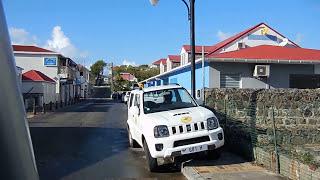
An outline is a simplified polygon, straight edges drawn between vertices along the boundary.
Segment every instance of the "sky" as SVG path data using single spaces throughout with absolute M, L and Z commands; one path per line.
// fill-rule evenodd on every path
M 69 0 L 2 0 L 4 7 L 12 43 L 17 44 L 35 45 L 53 50 L 73 58 L 77 62 L 89 66 L 99 59 L 119 65 L 123 64 L 130 65 L 150 64 L 154 61 L 170 54 L 180 54 L 181 46 L 189 43 L 189 24 L 185 5 L 179 0 L 160 0 L 157 6 L 150 5 L 149 0 L 93 0 L 89 1 Z M 228 37 L 262 22 L 266 23 L 291 40 L 306 48 L 320 49 L 320 0 L 270 0 L 266 1 L 248 0 L 244 1 L 228 0 L 219 1 L 215 0 L 196 0 L 196 45 L 212 45 Z

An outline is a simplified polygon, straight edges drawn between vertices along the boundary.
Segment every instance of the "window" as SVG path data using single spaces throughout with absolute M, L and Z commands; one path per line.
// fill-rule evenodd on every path
M 289 78 L 290 88 L 307 89 L 312 89 L 319 88 L 320 86 L 320 75 L 315 75 L 317 74 L 311 75 L 293 75 L 291 74 Z
M 196 107 L 197 105 L 192 98 L 188 92 L 183 88 L 177 88 L 173 89 L 167 89 L 148 92 L 143 93 L 144 108 L 143 106 L 144 112 L 145 114 L 171 110 L 185 108 Z
M 220 87 L 223 88 L 239 88 L 240 86 L 240 74 L 220 74 Z
M 132 93 L 131 92 L 130 97 L 129 107 L 132 107 L 133 100 L 134 94 Z
M 140 96 L 141 95 L 137 94 L 135 96 L 134 106 L 136 106 L 140 108 Z

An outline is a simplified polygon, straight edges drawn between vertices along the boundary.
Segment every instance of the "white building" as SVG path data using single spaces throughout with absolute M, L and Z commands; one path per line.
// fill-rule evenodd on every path
M 44 104 L 49 104 L 50 102 L 55 103 L 56 97 L 56 91 L 55 93 L 56 86 L 56 82 L 52 79 L 45 75 L 39 71 L 34 70 L 30 70 L 22 74 L 22 92 L 25 105 L 26 109 L 33 107 L 34 102 L 36 104 L 35 105 L 40 107 Z
M 78 65 L 79 71 L 79 77 L 77 77 L 77 82 L 76 84 L 80 86 L 80 94 L 79 94 L 81 98 L 87 98 L 90 94 L 90 87 L 91 89 L 90 80 L 90 72 L 86 67 L 82 65 Z
M 76 81 L 77 64 L 69 58 L 65 57 L 59 53 L 55 52 L 49 50 L 34 46 L 13 45 L 14 54 L 16 63 L 19 67 L 23 68 L 23 73 L 32 70 L 36 70 L 41 72 L 56 82 L 55 97 L 55 101 L 68 102 L 75 97 L 76 93 L 75 91 Z
M 166 62 L 167 66 L 167 70 L 165 71 L 169 71 L 175 68 L 180 66 L 181 56 L 179 55 L 168 55 L 167 61 Z

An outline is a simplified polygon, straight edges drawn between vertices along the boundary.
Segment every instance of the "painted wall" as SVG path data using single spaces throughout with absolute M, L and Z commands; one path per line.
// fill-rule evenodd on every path
M 209 76 L 210 74 L 209 87 L 212 88 L 220 88 L 220 74 L 223 73 L 240 74 L 241 78 L 240 83 L 240 88 L 263 88 L 261 89 L 269 88 L 269 84 L 271 88 L 289 88 L 289 80 L 290 74 L 314 74 L 314 65 L 302 64 L 270 64 L 270 76 L 267 80 L 263 79 L 259 79 L 253 76 L 254 68 L 256 64 L 250 63 L 214 63 L 210 63 L 210 67 Z
M 29 93 L 33 94 L 35 93 L 39 94 L 43 94 L 43 102 L 40 104 L 45 103 L 47 104 L 51 102 L 49 101 L 55 102 L 57 99 L 55 90 L 55 86 L 57 86 L 53 83 L 45 82 L 25 81 L 23 81 L 22 84 L 22 93 Z
M 191 68 L 190 66 L 182 69 L 160 77 L 159 78 L 158 80 L 150 81 L 148 82 L 147 86 L 151 86 L 160 85 L 171 83 L 178 83 L 189 91 L 191 90 Z M 203 85 L 202 76 L 202 64 L 201 62 L 196 64 L 196 89 L 202 89 Z M 205 84 L 204 82 L 205 87 L 209 87 L 209 77 L 208 79 L 209 71 L 209 63 L 205 63 L 204 72 L 205 80 Z
M 265 34 L 264 36 L 261 32 L 262 29 L 258 29 L 236 41 L 230 44 L 223 49 L 218 52 L 221 53 L 238 50 L 238 44 L 239 42 L 246 43 L 244 44 L 248 47 L 253 47 L 261 45 L 270 45 L 277 46 L 285 39 L 281 35 L 274 31 L 268 28 L 266 36 Z M 295 46 L 290 42 L 288 42 L 288 43 L 286 46 L 290 47 Z M 265 26 L 263 25 L 261 25 L 261 28 Z

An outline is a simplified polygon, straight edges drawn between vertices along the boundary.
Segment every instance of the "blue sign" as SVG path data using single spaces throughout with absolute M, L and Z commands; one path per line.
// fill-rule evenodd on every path
M 57 58 L 55 57 L 52 57 L 48 58 L 44 58 L 44 66 L 57 66 Z
M 267 34 L 268 35 L 254 35 L 252 34 L 248 36 L 248 39 L 251 40 L 267 40 L 278 41 L 278 38 L 275 36 Z

